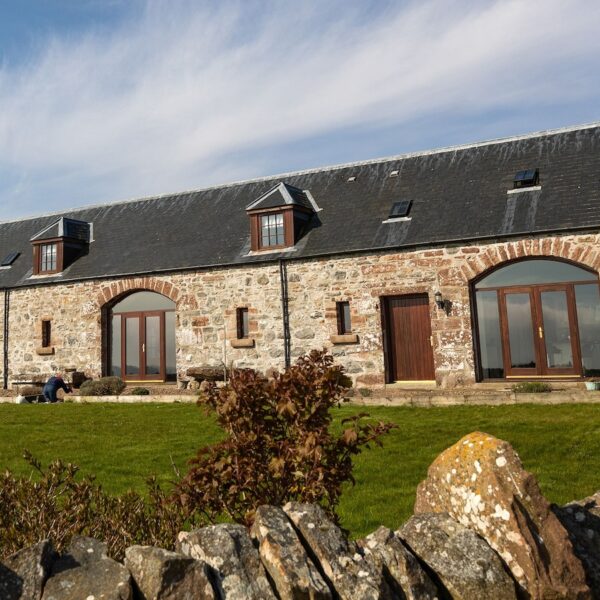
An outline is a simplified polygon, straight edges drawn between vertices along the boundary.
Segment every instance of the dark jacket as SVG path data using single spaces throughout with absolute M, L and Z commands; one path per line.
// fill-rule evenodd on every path
M 43 393 L 46 394 L 47 392 L 53 395 L 56 395 L 57 390 L 62 389 L 68 393 L 71 391 L 62 378 L 53 376 L 49 378 L 49 379 L 44 386 Z

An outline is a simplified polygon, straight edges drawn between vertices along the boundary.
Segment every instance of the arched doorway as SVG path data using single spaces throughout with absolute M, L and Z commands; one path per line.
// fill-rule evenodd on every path
M 160 382 L 176 380 L 175 302 L 160 294 L 148 291 L 138 291 L 127 296 L 113 305 L 109 312 L 109 373 L 126 381 L 151 381 Z
M 567 378 L 600 376 L 600 291 L 598 274 L 565 261 L 549 259 L 527 259 L 506 264 L 485 274 L 472 285 L 476 319 L 476 334 L 480 379 L 506 378 Z

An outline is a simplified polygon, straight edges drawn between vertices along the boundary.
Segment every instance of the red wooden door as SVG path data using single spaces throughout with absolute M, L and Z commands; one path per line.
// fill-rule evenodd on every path
M 427 294 L 420 294 L 392 297 L 386 298 L 386 322 L 388 351 L 387 358 L 389 377 L 390 381 L 430 381 L 435 379 L 429 307 L 429 300 Z

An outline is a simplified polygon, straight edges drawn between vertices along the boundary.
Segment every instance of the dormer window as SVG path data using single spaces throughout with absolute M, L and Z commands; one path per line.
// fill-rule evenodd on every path
M 251 251 L 271 251 L 293 247 L 307 231 L 314 213 L 320 211 L 309 191 L 300 189 L 282 182 L 267 192 L 247 207 L 247 212 L 250 218 L 251 244 Z
M 35 235 L 31 240 L 33 247 L 33 275 L 47 275 L 59 273 L 68 267 L 80 256 L 85 253 L 91 239 L 91 223 L 65 218 L 60 218 Z

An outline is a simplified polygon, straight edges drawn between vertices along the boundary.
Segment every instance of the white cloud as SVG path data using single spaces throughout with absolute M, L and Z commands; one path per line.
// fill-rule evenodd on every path
M 347 128 L 397 126 L 438 113 L 465 115 L 512 109 L 532 109 L 598 99 L 600 84 L 593 70 L 600 56 L 600 5 L 593 0 L 495 1 L 483 2 L 430 0 L 366 5 L 345 2 L 259 3 L 238 1 L 209 6 L 195 2 L 149 2 L 139 20 L 124 22 L 110 34 L 91 31 L 77 37 L 49 40 L 35 59 L 17 67 L 0 67 L 0 173 L 6 174 L 0 217 L 94 201 L 183 189 L 262 173 L 265 168 L 290 168 L 276 155 L 266 162 L 259 150 L 305 141 Z

